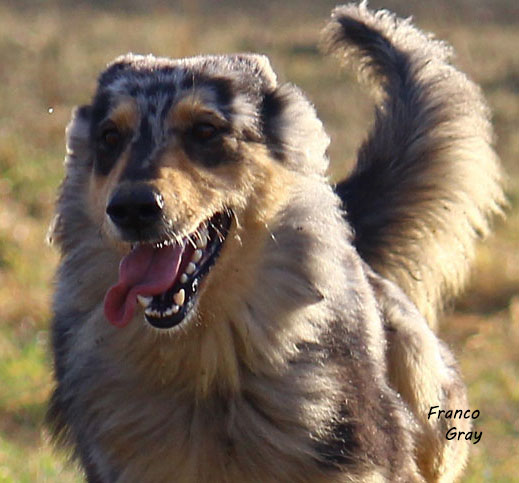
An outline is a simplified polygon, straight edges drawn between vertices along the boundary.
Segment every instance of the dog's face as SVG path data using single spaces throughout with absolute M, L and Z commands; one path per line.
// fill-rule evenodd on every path
M 222 282 L 231 265 L 240 263 L 243 240 L 231 247 L 227 240 L 247 223 L 250 236 L 258 226 L 264 226 L 275 206 L 283 197 L 283 189 L 275 188 L 279 178 L 286 178 L 288 173 L 323 172 L 326 167 L 324 153 L 328 140 L 311 106 L 296 89 L 285 86 L 280 88 L 266 58 L 254 55 L 203 57 L 177 61 L 130 55 L 116 60 L 100 77 L 98 89 L 91 105 L 79 109 L 69 131 L 69 148 L 72 153 L 80 137 L 74 123 L 88 126 L 82 149 L 88 154 L 89 172 L 86 200 L 90 217 L 106 241 L 121 257 L 118 282 L 108 290 L 104 303 L 105 315 L 116 326 L 125 326 L 133 318 L 138 302 L 143 306 L 145 318 L 153 327 L 169 329 L 180 326 L 196 309 L 198 299 L 217 271 Z M 223 262 L 220 256 L 222 250 L 228 253 Z

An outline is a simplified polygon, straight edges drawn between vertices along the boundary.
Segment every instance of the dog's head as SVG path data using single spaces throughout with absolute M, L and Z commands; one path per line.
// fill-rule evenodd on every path
M 227 241 L 240 222 L 264 226 L 270 208 L 283 193 L 283 188 L 272 194 L 276 179 L 287 173 L 306 175 L 325 172 L 328 139 L 311 105 L 297 89 L 289 85 L 279 86 L 267 58 L 256 55 L 242 55 L 198 57 L 177 61 L 149 56 L 128 55 L 117 59 L 101 75 L 92 104 L 77 109 L 68 130 L 68 178 L 81 166 L 87 209 L 90 218 L 107 243 L 122 256 L 118 282 L 108 290 L 105 299 L 105 314 L 114 325 L 124 326 L 131 320 L 138 301 L 143 305 L 146 321 L 158 328 L 176 328 L 192 312 L 209 276 L 209 270 L 222 264 L 220 251 L 232 252 Z M 239 264 L 239 254 L 228 254 L 226 264 Z

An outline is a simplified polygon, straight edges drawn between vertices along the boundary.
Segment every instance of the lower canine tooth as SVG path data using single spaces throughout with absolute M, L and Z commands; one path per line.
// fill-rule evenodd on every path
M 137 299 L 141 305 L 145 308 L 149 306 L 149 305 L 152 301 L 152 297 L 145 296 L 141 295 L 137 295 Z
M 194 263 L 190 262 L 187 266 L 185 270 L 186 273 L 189 274 L 193 274 L 196 269 L 196 265 Z
M 183 288 L 176 293 L 174 294 L 173 299 L 176 305 L 177 304 L 178 306 L 182 306 L 185 300 L 185 291 Z

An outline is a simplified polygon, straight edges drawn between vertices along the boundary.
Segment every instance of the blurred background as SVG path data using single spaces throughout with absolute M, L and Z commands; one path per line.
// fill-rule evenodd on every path
M 47 226 L 52 215 L 55 193 L 63 173 L 64 130 L 74 105 L 89 102 L 99 71 L 117 55 L 130 51 L 176 57 L 205 53 L 248 51 L 267 53 L 281 80 L 294 82 L 307 92 L 332 138 L 330 178 L 337 179 L 345 174 L 371 121 L 372 105 L 366 88 L 358 85 L 352 74 L 320 55 L 317 46 L 319 32 L 336 2 L 304 0 L 290 1 L 187 0 L 175 2 L 94 0 L 90 1 L 0 0 L 0 482 L 76 482 L 82 479 L 74 467 L 66 464 L 66 455 L 54 452 L 41 425 L 52 384 L 48 341 L 52 276 L 58 255 L 44 243 Z M 481 84 L 492 109 L 497 137 L 497 148 L 509 177 L 507 191 L 510 203 L 506 221 L 496 220 L 495 234 L 480 247 L 468 292 L 452 306 L 442 321 L 441 336 L 458 356 L 469 389 L 471 408 L 481 411 L 474 428 L 484 433 L 479 443 L 473 446 L 464 482 L 519 482 L 519 71 L 519 2 L 515 0 L 383 0 L 370 2 L 371 7 L 385 7 L 405 16 L 413 16 L 416 24 L 453 44 L 457 53 L 455 63 Z

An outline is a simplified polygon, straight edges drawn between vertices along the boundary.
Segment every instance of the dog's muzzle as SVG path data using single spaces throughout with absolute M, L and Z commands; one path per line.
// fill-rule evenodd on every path
M 151 186 L 143 184 L 135 187 L 119 189 L 112 197 L 107 207 L 107 214 L 126 239 L 132 243 L 132 249 L 120 262 L 118 282 L 107 291 L 104 304 L 105 315 L 110 322 L 119 327 L 125 327 L 135 315 L 138 301 L 143 308 L 145 318 L 151 325 L 157 328 L 169 329 L 179 325 L 195 307 L 200 286 L 214 264 L 230 229 L 233 214 L 228 210 L 215 214 L 208 219 L 201 222 L 195 231 L 183 237 L 163 235 L 159 237 L 158 233 L 167 233 L 164 229 L 165 219 L 163 211 L 164 203 L 162 196 Z

